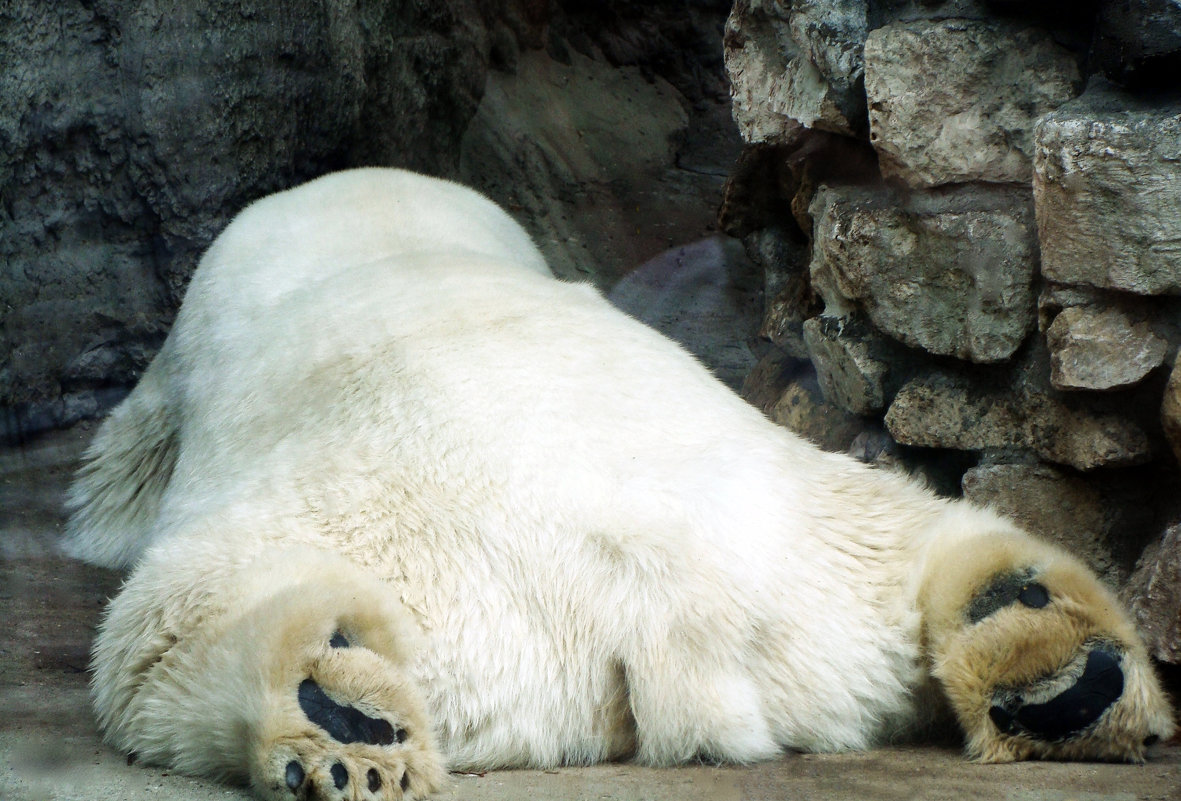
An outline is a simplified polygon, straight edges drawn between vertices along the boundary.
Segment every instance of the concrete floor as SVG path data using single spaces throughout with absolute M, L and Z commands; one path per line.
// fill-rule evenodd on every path
M 61 558 L 53 548 L 62 526 L 61 502 L 73 465 L 92 431 L 88 426 L 44 437 L 22 449 L 0 452 L 0 801 L 174 799 L 178 801 L 249 798 L 245 791 L 178 775 L 164 769 L 132 765 L 99 741 L 87 701 L 86 668 L 89 643 L 106 598 L 118 591 L 120 575 Z M 663 801 L 754 799 L 830 800 L 841 799 L 1010 799 L 1014 801 L 1134 801 L 1181 799 L 1181 746 L 1175 740 L 1144 765 L 1026 763 L 983 767 L 965 762 L 955 750 L 936 746 L 901 747 L 837 756 L 798 755 L 750 768 L 695 766 L 673 769 L 650 769 L 621 764 L 547 771 L 504 771 L 478 775 L 454 775 L 439 799 L 617 799 Z

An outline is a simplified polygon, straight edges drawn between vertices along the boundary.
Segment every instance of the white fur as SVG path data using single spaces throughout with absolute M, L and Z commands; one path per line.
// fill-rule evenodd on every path
M 180 700 L 191 680 L 151 674 L 151 659 L 172 658 L 177 643 L 242 638 L 244 616 L 270 622 L 269 600 L 289 593 L 292 625 L 332 626 L 315 621 L 358 568 L 357 594 L 382 595 L 397 639 L 418 638 L 409 669 L 450 767 L 461 768 L 590 762 L 625 753 L 631 716 L 638 759 L 663 764 L 700 757 L 743 762 L 771 757 L 785 748 L 825 751 L 868 747 L 912 728 L 923 717 L 916 694 L 930 681 L 922 645 L 920 591 L 928 558 L 984 533 L 1018 534 L 992 513 L 936 499 L 905 480 L 817 450 L 761 417 L 675 345 L 609 306 L 591 287 L 556 281 L 522 230 L 487 200 L 456 186 L 392 170 L 364 170 L 338 174 L 256 203 L 231 225 L 202 260 L 169 341 L 138 388 L 103 431 L 73 495 L 72 552 L 100 563 L 139 566 L 113 607 L 96 650 L 96 700 L 111 741 L 200 772 L 235 775 L 232 753 L 253 723 L 217 724 Z M 245 686 L 190 690 L 219 716 L 250 717 L 266 682 L 250 677 Z M 142 498 L 119 486 L 115 474 L 138 477 Z M 251 655 L 201 657 L 200 665 L 265 658 Z M 173 714 L 143 712 L 144 695 Z M 211 734 L 206 748 L 178 730 Z M 256 675 L 235 666 L 225 676 Z

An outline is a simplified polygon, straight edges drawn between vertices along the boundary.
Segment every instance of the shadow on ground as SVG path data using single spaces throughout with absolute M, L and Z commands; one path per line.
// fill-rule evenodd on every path
M 92 431 L 88 426 L 46 436 L 19 450 L 0 451 L 0 730 L 0 799 L 7 801 L 172 799 L 178 801 L 248 798 L 247 792 L 135 764 L 100 743 L 87 700 L 86 666 L 89 643 L 106 599 L 118 590 L 120 575 L 62 558 L 54 548 L 63 526 L 62 500 L 71 471 Z M 876 799 L 919 801 L 966 798 L 1023 801 L 1181 801 L 1181 746 L 1173 742 L 1146 765 L 1028 763 L 988 766 L 966 763 L 955 750 L 931 746 L 899 747 L 846 755 L 794 755 L 775 762 L 746 767 L 693 766 L 671 769 L 651 769 L 622 764 L 544 771 L 498 771 L 480 775 L 454 774 L 440 799 L 626 799 L 630 801 L 765 799 L 817 800 Z

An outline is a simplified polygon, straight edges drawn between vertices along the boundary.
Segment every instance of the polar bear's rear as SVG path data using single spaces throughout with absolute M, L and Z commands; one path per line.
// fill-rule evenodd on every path
M 261 795 L 277 798 L 367 790 L 380 798 L 430 793 L 445 767 L 542 766 L 630 758 L 657 765 L 702 759 L 742 762 L 773 757 L 783 749 L 861 749 L 914 730 L 942 706 L 960 722 L 970 756 L 995 761 L 1033 757 L 1141 759 L 1148 741 L 1172 733 L 1172 715 L 1134 629 L 1111 596 L 1077 561 L 982 509 L 937 499 L 903 479 L 818 450 L 763 419 L 674 344 L 610 307 L 592 288 L 555 281 L 525 233 L 490 202 L 460 187 L 391 169 L 337 174 L 254 204 L 213 244 L 197 271 L 168 341 L 135 391 L 101 428 L 72 492 L 71 550 L 92 562 L 136 568 L 110 609 L 95 646 L 94 702 L 108 741 L 145 759 L 197 773 L 249 780 Z

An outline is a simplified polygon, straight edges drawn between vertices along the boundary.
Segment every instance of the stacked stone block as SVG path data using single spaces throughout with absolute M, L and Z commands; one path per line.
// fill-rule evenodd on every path
M 848 0 L 738 0 L 727 24 L 727 66 L 747 151 L 728 188 L 721 221 L 766 269 L 768 355 L 747 382 L 748 396 L 779 421 L 831 447 L 913 471 L 940 488 L 989 504 L 1075 551 L 1128 596 L 1160 659 L 1178 663 L 1181 586 L 1167 577 L 1181 575 L 1181 288 L 1181 86 L 1161 76 L 1181 64 L 1181 4 L 1099 0 L 1087 13 L 1055 14 L 1038 5 L 962 0 L 873 4 Z

